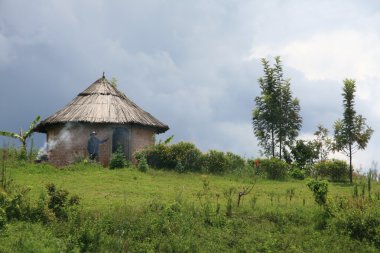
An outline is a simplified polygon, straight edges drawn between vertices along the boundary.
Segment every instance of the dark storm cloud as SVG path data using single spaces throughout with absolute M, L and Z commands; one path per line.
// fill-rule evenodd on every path
M 71 101 L 75 96 L 98 78 L 105 70 L 107 78 L 116 77 L 118 81 L 118 88 L 139 105 L 170 126 L 170 131 L 157 138 L 165 138 L 174 134 L 176 142 L 182 140 L 195 142 L 202 150 L 217 149 L 235 152 L 249 157 L 259 154 L 251 126 L 251 111 L 254 105 L 254 97 L 259 94 L 257 79 L 263 74 L 259 57 L 250 57 L 252 51 L 265 45 L 272 47 L 282 47 L 296 40 L 302 40 L 316 33 L 346 27 L 357 28 L 358 23 L 341 20 L 343 13 L 351 19 L 376 25 L 379 21 L 372 17 L 378 8 L 376 2 L 370 2 L 366 5 L 343 1 L 334 2 L 326 1 L 310 4 L 303 1 L 195 1 L 154 0 L 148 1 L 93 1 L 0 1 L 0 70 L 2 91 L 0 95 L 0 130 L 16 131 L 21 125 L 24 129 L 38 114 L 45 118 Z M 302 134 L 311 134 L 319 123 L 329 127 L 341 113 L 340 100 L 341 81 L 331 80 L 309 80 L 306 71 L 294 68 L 292 58 L 283 57 L 285 75 L 291 78 L 294 95 L 300 99 L 304 126 Z

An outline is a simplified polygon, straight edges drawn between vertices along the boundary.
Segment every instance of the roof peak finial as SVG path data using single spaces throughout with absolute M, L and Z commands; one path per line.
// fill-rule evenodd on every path
M 103 70 L 102 78 L 105 78 L 105 72 Z

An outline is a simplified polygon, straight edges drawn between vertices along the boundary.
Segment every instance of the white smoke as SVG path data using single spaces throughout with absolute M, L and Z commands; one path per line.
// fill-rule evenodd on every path
M 63 145 L 65 146 L 70 144 L 72 139 L 72 134 L 70 130 L 73 126 L 73 124 L 71 123 L 67 123 L 64 127 L 59 133 L 56 137 L 55 139 L 52 139 L 47 142 L 44 143 L 43 147 L 39 149 L 39 151 L 37 155 L 37 160 L 47 160 L 48 158 L 49 151 L 53 149 L 58 145 Z

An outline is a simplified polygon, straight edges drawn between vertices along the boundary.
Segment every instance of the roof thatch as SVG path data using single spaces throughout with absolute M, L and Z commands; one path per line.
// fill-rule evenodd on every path
M 166 125 L 158 120 L 150 114 L 139 107 L 135 103 L 130 100 L 103 76 L 78 95 L 71 103 L 51 116 L 41 122 L 34 130 L 38 132 L 46 132 L 46 126 L 51 125 L 72 122 L 103 123 L 126 124 L 136 124 L 151 127 L 155 129 L 157 133 L 162 133 L 170 128 Z

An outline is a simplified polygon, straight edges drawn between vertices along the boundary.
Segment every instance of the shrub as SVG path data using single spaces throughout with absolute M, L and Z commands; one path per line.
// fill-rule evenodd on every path
M 290 177 L 294 178 L 295 179 L 301 180 L 305 179 L 305 173 L 301 170 L 298 168 L 293 168 L 291 169 L 290 169 L 288 173 Z
M 149 166 L 145 157 L 142 157 L 138 163 L 138 167 L 139 171 L 143 172 L 147 172 L 149 170 Z
M 165 143 L 161 143 L 142 151 L 138 152 L 135 154 L 135 158 L 139 161 L 144 156 L 146 160 L 149 165 L 155 168 L 164 169 L 164 168 L 169 169 L 174 169 L 176 164 L 175 160 L 171 157 L 170 148 Z
M 168 152 L 169 154 L 170 159 L 171 157 L 175 163 L 174 169 L 176 167 L 179 162 L 183 166 L 183 170 L 186 171 L 201 171 L 202 167 L 202 154 L 200 150 L 193 144 L 188 142 L 180 142 L 169 146 Z
M 112 154 L 110 163 L 109 168 L 112 169 L 123 168 L 128 165 L 128 162 L 121 147 L 118 147 L 116 151 Z
M 185 167 L 183 166 L 181 161 L 178 161 L 177 166 L 176 164 L 175 170 L 176 172 L 181 173 L 185 172 Z
M 318 176 L 322 177 L 323 178 L 329 178 L 331 181 L 336 182 L 343 181 L 347 179 L 349 174 L 349 168 L 348 164 L 344 161 L 340 160 L 337 160 L 333 159 L 335 160 L 330 160 L 322 161 L 316 164 L 315 165 L 315 170 Z
M 252 169 L 255 175 L 260 176 L 265 176 L 266 174 L 266 173 L 263 166 L 261 166 L 261 159 L 249 159 L 248 158 L 247 163 Z
M 211 150 L 205 154 L 204 159 L 204 168 L 208 171 L 206 172 L 221 174 L 227 171 L 229 167 L 228 165 L 228 161 L 224 153 L 224 152 L 213 150 Z
M 288 171 L 289 165 L 284 161 L 280 160 L 276 158 L 272 158 L 270 159 L 266 159 L 260 160 L 260 166 L 263 171 L 265 171 L 267 178 L 273 180 L 281 180 L 285 179 L 286 176 Z
M 327 198 L 328 186 L 327 182 L 324 181 L 312 180 L 311 181 L 307 183 L 307 185 L 311 191 L 312 191 L 315 198 L 316 203 L 319 205 L 325 205 L 326 203 Z
M 7 220 L 6 214 L 5 210 L 0 207 L 0 230 L 5 227 Z
M 54 213 L 55 217 L 59 219 L 60 220 L 67 220 L 68 216 L 67 215 L 67 208 L 71 206 L 78 205 L 79 203 L 79 198 L 77 195 L 73 195 L 70 199 L 68 197 L 69 193 L 67 190 L 61 189 L 56 189 L 55 184 L 51 183 L 46 186 L 46 187 L 48 191 L 49 198 L 47 207 Z
M 228 165 L 228 170 L 231 171 L 235 171 L 243 169 L 245 167 L 246 163 L 245 159 L 244 159 L 238 155 L 235 154 L 231 152 L 227 152 L 225 156 L 226 156 L 227 161 Z

